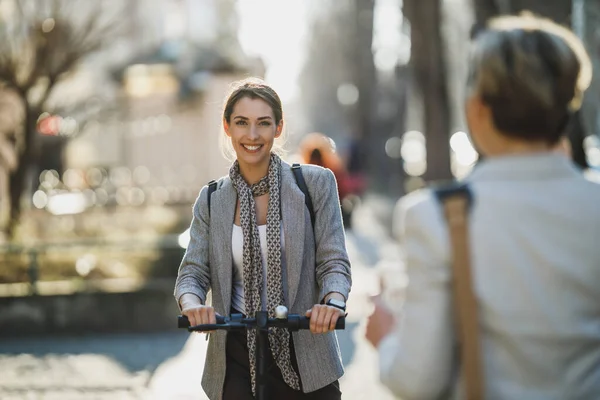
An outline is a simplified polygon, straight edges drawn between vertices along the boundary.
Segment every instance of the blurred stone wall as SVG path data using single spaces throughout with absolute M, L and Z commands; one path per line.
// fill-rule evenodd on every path
M 139 290 L 118 293 L 96 292 L 57 295 L 12 297 L 0 297 L 0 336 L 9 337 L 36 335 L 71 335 L 87 333 L 130 332 L 146 332 L 172 330 L 177 329 L 177 319 L 178 309 L 172 294 L 174 280 L 166 280 Z

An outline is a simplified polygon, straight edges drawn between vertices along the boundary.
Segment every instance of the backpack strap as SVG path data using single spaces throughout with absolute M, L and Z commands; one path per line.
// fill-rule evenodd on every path
M 209 216 L 210 218 L 211 202 L 211 197 L 213 192 L 216 191 L 218 182 L 215 180 L 211 180 L 208 184 L 208 208 Z
M 482 366 L 480 326 L 479 324 L 477 300 L 475 294 L 473 274 L 471 264 L 469 234 L 469 212 L 472 202 L 472 194 L 467 185 L 452 185 L 448 187 L 438 188 L 435 193 L 444 210 L 450 242 L 452 255 L 452 287 L 456 330 L 460 345 L 460 359 L 462 372 L 465 382 L 466 399 L 482 399 L 485 389 Z
M 292 166 L 292 173 L 293 171 L 298 186 L 303 193 L 305 198 L 305 204 L 309 211 L 312 225 L 314 230 L 315 222 L 315 215 L 312 200 L 309 193 L 302 171 L 300 164 L 294 163 Z

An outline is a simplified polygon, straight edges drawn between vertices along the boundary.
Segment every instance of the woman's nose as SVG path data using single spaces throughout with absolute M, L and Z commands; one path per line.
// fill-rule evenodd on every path
M 253 125 L 250 126 L 249 133 L 249 137 L 252 139 L 258 138 L 258 131 L 257 126 L 253 124 Z

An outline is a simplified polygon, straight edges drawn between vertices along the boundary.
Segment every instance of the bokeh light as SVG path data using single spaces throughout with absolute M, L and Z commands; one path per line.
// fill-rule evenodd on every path
M 150 180 L 151 176 L 149 169 L 145 166 L 138 166 L 134 169 L 133 174 L 133 183 L 137 185 L 143 185 L 147 184 Z
M 35 208 L 41 209 L 45 208 L 48 202 L 48 198 L 47 194 L 43 191 L 42 190 L 38 190 L 33 194 L 32 201 Z
M 401 156 L 404 161 L 404 169 L 407 174 L 411 176 L 422 176 L 426 171 L 427 166 L 426 157 L 425 136 L 420 131 L 407 131 L 402 138 L 402 145 L 400 150 Z
M 385 146 L 385 151 L 388 157 L 392 158 L 393 159 L 397 159 L 402 158 L 402 139 L 398 137 L 391 137 L 386 141 Z
M 51 214 L 60 215 L 77 214 L 83 212 L 86 208 L 87 202 L 83 193 L 79 192 L 65 192 L 56 194 L 49 197 L 46 208 Z
M 337 92 L 337 98 L 340 104 L 348 106 L 357 103 L 359 96 L 359 90 L 354 84 L 350 83 L 344 83 L 338 87 Z
M 457 162 L 464 166 L 468 166 L 473 164 L 477 161 L 479 156 L 477 152 L 472 145 L 466 132 L 458 131 L 451 136 L 450 141 L 450 146 L 453 152 L 455 153 Z
M 50 188 L 53 188 L 57 186 L 60 182 L 59 175 L 57 171 L 55 170 L 44 170 L 40 175 L 40 183 L 45 184 Z

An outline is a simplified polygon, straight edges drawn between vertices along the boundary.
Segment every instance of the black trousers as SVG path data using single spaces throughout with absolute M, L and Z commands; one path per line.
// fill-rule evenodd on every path
M 223 391 L 223 400 L 255 400 L 252 394 L 246 331 L 231 331 L 227 333 L 226 352 L 226 373 Z M 292 389 L 285 383 L 279 368 L 276 364 L 269 348 L 267 359 L 267 382 L 269 399 L 297 400 L 341 400 L 341 393 L 338 380 L 312 393 L 305 393 Z M 298 372 L 296 357 L 294 346 L 290 345 L 292 366 Z

